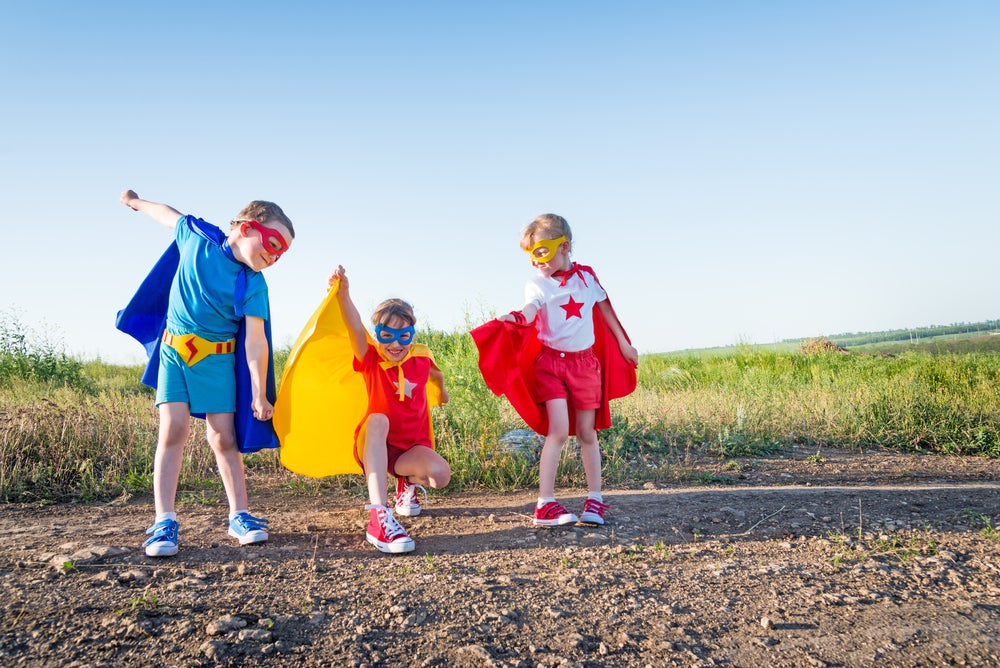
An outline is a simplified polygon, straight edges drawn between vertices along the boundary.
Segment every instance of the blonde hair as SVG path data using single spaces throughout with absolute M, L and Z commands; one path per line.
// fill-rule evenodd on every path
M 284 225 L 287 229 L 292 239 L 295 239 L 295 232 L 291 221 L 279 206 L 273 202 L 258 200 L 254 200 L 244 207 L 238 215 L 236 220 L 232 222 L 231 227 L 234 227 L 242 221 L 251 220 L 255 220 L 263 225 L 272 226 L 276 223 Z
M 415 315 L 412 306 L 404 300 L 396 298 L 390 298 L 379 304 L 374 311 L 371 319 L 373 325 L 381 325 L 385 326 L 394 316 L 403 320 L 410 326 L 415 325 L 416 321 Z
M 565 236 L 572 248 L 572 233 L 568 222 L 561 216 L 550 213 L 537 216 L 528 226 L 522 229 L 520 245 L 523 250 L 527 251 L 539 240 L 550 240 Z

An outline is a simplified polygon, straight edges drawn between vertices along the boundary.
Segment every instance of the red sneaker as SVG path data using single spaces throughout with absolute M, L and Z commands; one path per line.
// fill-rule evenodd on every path
M 604 525 L 604 520 L 603 516 L 610 506 L 594 499 L 588 498 L 584 501 L 583 512 L 580 517 L 580 521 L 583 523 Z
M 406 531 L 395 518 L 391 509 L 380 505 L 367 505 L 365 509 L 370 509 L 370 519 L 366 535 L 366 540 L 382 552 L 395 554 L 413 551 L 415 547 L 413 539 L 409 537 Z
M 396 514 L 409 517 L 416 516 L 421 513 L 421 506 L 416 492 L 418 489 L 424 492 L 425 502 L 427 497 L 426 489 L 421 485 L 408 482 L 404 476 L 397 478 L 397 485 L 394 508 Z
M 541 526 L 559 526 L 569 524 L 575 524 L 578 520 L 577 516 L 567 511 L 562 505 L 555 501 L 550 501 L 540 508 L 536 507 L 534 515 L 534 525 Z

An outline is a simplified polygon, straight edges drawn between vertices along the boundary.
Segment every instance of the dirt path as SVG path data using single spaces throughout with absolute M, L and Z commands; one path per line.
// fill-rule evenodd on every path
M 418 545 L 411 555 L 383 556 L 363 542 L 365 520 L 360 500 L 342 493 L 311 498 L 258 486 L 253 508 L 271 519 L 272 539 L 263 546 L 239 548 L 225 534 L 224 507 L 189 503 L 181 508 L 181 553 L 172 559 L 148 560 L 138 547 L 152 510 L 147 498 L 88 505 L 0 506 L 0 663 L 5 666 L 289 665 L 542 666 L 907 666 L 1000 665 L 1000 536 L 1000 487 L 996 461 L 835 452 L 819 468 L 802 454 L 788 453 L 750 463 L 725 487 L 657 485 L 605 493 L 612 507 L 606 526 L 540 530 L 530 526 L 531 493 L 434 495 L 424 515 L 402 519 Z M 695 465 L 692 474 L 707 480 L 723 474 L 718 461 Z M 579 490 L 568 490 L 559 497 L 573 510 L 583 502 Z

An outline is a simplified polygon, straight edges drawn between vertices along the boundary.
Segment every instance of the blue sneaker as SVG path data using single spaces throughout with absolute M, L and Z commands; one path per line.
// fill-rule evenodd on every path
M 253 516 L 249 513 L 244 511 L 237 514 L 229 523 L 228 534 L 232 537 L 237 538 L 240 544 L 244 545 L 268 541 L 268 522 L 266 519 Z
M 160 557 L 176 555 L 178 551 L 179 533 L 179 526 L 177 521 L 172 519 L 165 519 L 155 524 L 146 530 L 145 534 L 153 534 L 150 538 L 143 543 L 146 555 L 150 557 Z

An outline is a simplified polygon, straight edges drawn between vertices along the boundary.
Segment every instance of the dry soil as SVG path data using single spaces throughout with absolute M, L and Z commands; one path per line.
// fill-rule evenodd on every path
M 138 497 L 96 504 L 0 505 L 0 665 L 7 666 L 647 666 L 1000 666 L 1000 529 L 1000 491 L 997 460 L 835 450 L 815 453 L 795 450 L 725 465 L 717 460 L 690 461 L 690 479 L 704 484 L 648 483 L 638 489 L 606 489 L 607 524 L 542 530 L 531 525 L 532 490 L 509 493 L 435 493 L 419 518 L 400 518 L 417 543 L 410 555 L 383 556 L 365 543 L 363 500 L 345 492 L 295 495 L 277 481 L 253 480 L 253 511 L 270 519 L 273 534 L 266 544 L 241 548 L 226 535 L 225 506 L 214 497 L 180 506 L 181 550 L 175 558 L 147 559 L 139 546 L 152 515 L 150 498 Z M 578 513 L 583 490 L 560 490 L 560 500 Z

